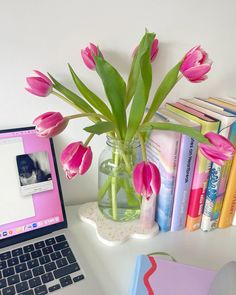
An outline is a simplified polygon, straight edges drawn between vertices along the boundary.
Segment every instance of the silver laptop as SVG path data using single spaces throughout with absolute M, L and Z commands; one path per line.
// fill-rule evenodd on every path
M 34 127 L 20 128 L 0 131 L 0 295 L 9 295 L 20 294 L 24 295 L 65 294 L 82 294 L 87 295 L 102 294 L 84 258 L 78 255 L 79 251 L 68 230 L 66 217 L 60 185 L 52 139 L 36 137 Z

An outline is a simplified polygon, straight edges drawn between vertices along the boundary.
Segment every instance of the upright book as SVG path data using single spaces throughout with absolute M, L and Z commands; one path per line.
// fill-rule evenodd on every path
M 205 200 L 205 195 L 211 163 L 211 162 L 204 157 L 198 148 L 197 157 L 195 163 L 194 172 L 189 202 L 187 217 L 186 228 L 191 231 L 195 230 L 200 228 L 201 221 L 203 208 Z M 218 120 L 206 115 L 203 113 L 195 110 L 180 103 L 177 102 L 173 104 L 166 104 L 166 108 L 175 112 L 189 119 L 201 124 L 201 133 L 204 134 L 211 131 L 217 133 L 218 131 L 220 122 Z
M 215 277 L 216 273 L 215 271 L 167 260 L 161 258 L 157 255 L 150 256 L 146 255 L 141 255 L 136 257 L 136 263 L 130 293 L 130 295 L 208 295 L 209 290 Z
M 212 165 L 210 172 L 205 201 L 201 224 L 201 229 L 204 231 L 209 231 L 216 228 L 218 225 L 221 210 L 228 180 L 231 166 L 232 164 L 232 160 L 227 162 L 223 167 L 214 163 Z M 200 99 L 193 98 L 191 99 L 180 99 L 179 102 L 185 105 L 193 108 L 217 119 L 220 120 L 220 127 L 219 134 L 229 139 L 231 131 L 236 128 L 235 116 L 232 113 L 222 110 L 218 107 Z M 234 137 L 234 141 L 231 141 L 235 144 L 236 142 Z
M 184 134 L 181 134 L 179 153 L 177 167 L 176 179 L 175 184 L 174 199 L 172 216 L 171 225 L 171 231 L 176 231 L 185 228 L 187 212 L 190 192 L 195 162 L 197 150 L 197 142 L 195 139 L 188 136 Z M 174 123 L 182 125 L 200 130 L 200 124 L 182 117 L 175 113 L 162 107 L 159 111 L 160 113 L 165 115 L 174 120 Z
M 156 215 L 156 220 L 159 226 L 161 231 L 169 231 L 171 226 L 172 209 L 173 209 L 174 192 L 178 158 L 180 139 L 180 133 L 169 131 L 155 130 L 151 132 L 151 133 L 148 141 L 146 145 L 147 151 L 147 158 L 156 164 L 160 172 L 161 176 L 161 186 L 159 194 L 157 198 Z M 170 122 L 170 119 L 165 116 L 157 112 L 152 121 L 165 122 Z

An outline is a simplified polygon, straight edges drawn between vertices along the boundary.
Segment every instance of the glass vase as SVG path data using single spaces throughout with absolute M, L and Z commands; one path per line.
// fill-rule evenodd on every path
M 132 172 L 135 165 L 137 163 L 141 160 L 141 151 L 139 141 L 135 140 L 127 143 L 107 136 L 106 147 L 102 152 L 99 158 L 98 185 L 99 185 L 98 192 L 98 206 L 100 210 L 105 217 L 119 222 L 124 221 L 128 221 L 139 218 L 140 214 L 141 198 L 136 193 L 133 186 L 132 176 Z

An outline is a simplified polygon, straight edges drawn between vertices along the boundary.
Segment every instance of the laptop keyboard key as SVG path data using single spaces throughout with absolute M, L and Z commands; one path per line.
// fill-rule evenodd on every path
M 46 272 L 49 272 L 56 269 L 56 264 L 54 262 L 50 262 L 50 263 L 44 265 Z
M 36 267 L 32 269 L 34 276 L 36 277 L 45 273 L 43 266 L 38 266 L 40 267 Z
M 22 282 L 17 284 L 16 285 L 15 288 L 16 286 L 16 291 L 19 293 L 23 292 L 29 289 L 29 286 L 27 281 Z
M 68 275 L 77 271 L 81 269 L 80 268 L 78 264 L 76 263 L 69 265 L 56 270 L 53 272 L 56 279 L 60 278 L 64 276 Z
M 63 256 L 65 256 L 67 259 L 69 263 L 73 263 L 77 261 L 76 260 L 73 254 L 71 249 L 69 248 L 65 248 L 67 249 L 64 249 L 61 251 Z
M 8 286 L 10 287 L 6 287 L 6 288 L 2 290 L 2 294 L 5 295 L 12 295 L 16 294 L 15 287 L 13 286 Z
M 24 254 L 19 257 L 20 258 L 20 262 L 25 262 L 31 260 L 30 255 L 29 253 L 25 254 Z
M 50 239 L 46 239 L 45 242 L 47 246 L 52 245 L 56 243 L 56 240 L 53 238 L 48 238 Z
M 84 279 L 84 275 L 80 275 L 73 278 L 74 283 L 75 282 L 78 282 Z
M 42 282 L 45 284 L 49 282 L 54 280 L 54 278 L 51 272 L 50 272 L 48 273 L 47 273 L 41 276 Z
M 33 251 L 34 249 L 34 245 L 32 244 L 28 245 L 23 247 L 24 253 L 28 253 Z
M 49 254 L 53 252 L 53 250 L 52 246 L 49 246 L 42 249 L 44 255 L 45 255 Z
M 68 263 L 66 259 L 64 258 L 57 260 L 56 263 L 58 268 L 60 268 L 64 266 L 68 265 Z
M 66 240 L 65 236 L 63 235 L 59 235 L 61 236 L 57 236 L 56 239 L 56 240 L 58 243 Z
M 38 250 L 31 252 L 32 258 L 37 258 L 42 256 L 43 255 L 41 249 L 38 249 Z
M 55 284 L 57 285 L 54 285 L 50 287 L 49 287 L 48 291 L 51 292 L 53 292 L 61 288 L 60 284 Z
M 27 270 L 29 271 L 22 272 L 20 275 L 21 280 L 23 281 L 31 279 L 33 276 L 31 270 Z
M 7 265 L 6 261 L 0 261 L 0 270 L 3 269 L 4 269 L 8 266 Z
M 10 267 L 3 270 L 3 275 L 4 277 L 8 277 L 15 274 L 14 268 L 12 267 Z
M 11 253 L 12 252 L 9 251 L 5 252 L 1 254 L 0 255 L 0 260 L 4 260 L 12 258 L 11 257 Z
M 70 246 L 69 245 L 67 242 L 68 241 L 65 241 L 54 245 L 53 246 L 54 250 L 57 251 L 61 250 Z
M 0 289 L 2 289 L 6 287 L 7 285 L 6 279 L 0 279 Z
M 35 295 L 43 295 L 48 294 L 47 287 L 44 285 L 40 286 L 39 286 L 34 289 Z
M 44 248 L 45 246 L 45 242 L 43 241 L 39 241 L 41 242 L 38 242 L 34 244 L 36 250 L 37 249 Z
M 50 255 L 52 260 L 56 260 L 62 258 L 62 256 L 60 252 L 58 251 L 56 252 L 55 252 Z
M 27 268 L 26 263 L 23 263 L 15 266 L 16 273 L 19 273 L 23 271 L 27 270 Z
M 19 264 L 19 260 L 18 257 L 15 257 L 10 259 L 7 261 L 9 268 L 10 266 L 14 266 L 18 264 Z
M 60 281 L 62 287 L 65 287 L 73 283 L 71 278 L 68 274 L 68 276 L 61 278 Z
M 29 280 L 29 282 L 30 288 L 34 288 L 40 285 L 41 285 L 41 281 L 40 277 L 35 277 L 37 278 L 33 278 Z
M 45 255 L 47 256 L 43 256 L 39 258 L 39 261 L 41 265 L 51 262 L 51 260 L 49 256 L 50 255 Z
M 33 290 L 29 290 L 27 291 L 26 291 L 20 294 L 21 295 L 34 295 L 34 294 Z
M 29 269 L 39 266 L 39 264 L 38 259 L 33 259 L 35 260 L 28 261 L 27 264 Z
M 7 278 L 8 284 L 9 286 L 14 285 L 15 285 L 15 284 L 20 282 L 20 278 L 18 274 L 14 275 L 10 277 Z
M 22 248 L 19 248 L 12 250 L 12 256 L 14 257 L 19 256 L 23 254 L 23 249 Z

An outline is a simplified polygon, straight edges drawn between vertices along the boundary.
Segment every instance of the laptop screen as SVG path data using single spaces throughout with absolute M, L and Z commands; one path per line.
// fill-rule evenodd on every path
M 58 181 L 57 170 L 55 163 L 54 152 L 51 139 L 37 137 L 34 128 L 30 127 L 14 130 L 0 131 L 0 241 L 19 235 L 42 229 L 49 226 L 64 222 L 64 217 L 60 191 L 60 185 Z

